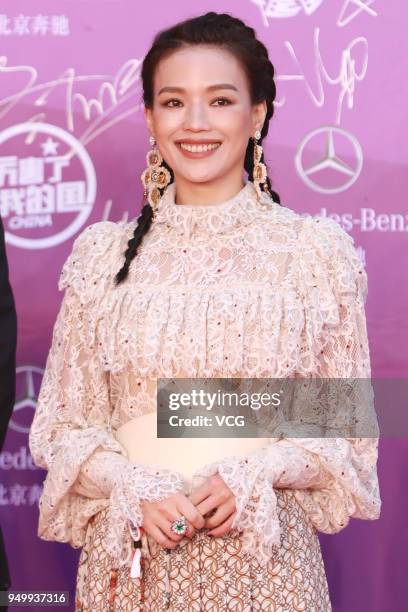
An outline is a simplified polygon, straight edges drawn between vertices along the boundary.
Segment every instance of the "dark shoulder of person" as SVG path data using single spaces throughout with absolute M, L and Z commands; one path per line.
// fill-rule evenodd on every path
M 17 329 L 17 325 L 15 305 L 13 294 L 9 280 L 9 273 L 5 243 L 3 223 L 0 216 L 0 452 L 3 447 L 7 429 L 13 408 L 15 399 L 15 380 Z

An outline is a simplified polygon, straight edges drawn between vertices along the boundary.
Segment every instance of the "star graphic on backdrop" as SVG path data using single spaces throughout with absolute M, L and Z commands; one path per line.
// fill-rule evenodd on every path
M 47 140 L 39 145 L 42 147 L 43 153 L 44 156 L 49 155 L 56 155 L 57 153 L 57 147 L 61 144 L 56 141 L 55 141 L 50 137 L 48 137 Z

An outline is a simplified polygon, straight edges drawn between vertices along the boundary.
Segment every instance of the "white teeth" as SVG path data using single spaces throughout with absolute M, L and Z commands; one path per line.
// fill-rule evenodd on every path
M 220 143 L 217 143 L 205 145 L 193 145 L 182 143 L 180 143 L 181 148 L 191 152 L 203 152 L 215 149 L 219 146 L 220 146 Z

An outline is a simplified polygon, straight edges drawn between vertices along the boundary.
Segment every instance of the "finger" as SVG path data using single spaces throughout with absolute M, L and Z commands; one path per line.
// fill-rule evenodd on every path
M 203 515 L 205 519 L 207 519 L 214 515 L 217 510 L 216 506 L 215 508 L 214 508 L 210 511 L 204 514 Z
M 190 493 L 189 498 L 192 503 L 196 506 L 207 498 L 211 494 L 220 494 L 220 501 L 224 501 L 227 497 L 231 495 L 231 491 L 221 476 L 220 476 L 218 472 L 211 476 L 206 479 L 204 483 Z
M 205 520 L 202 514 L 192 502 L 185 495 L 181 495 L 176 499 L 177 515 L 176 519 L 180 514 L 184 515 L 189 523 L 196 529 L 200 529 L 204 527 Z
M 171 529 L 172 523 L 176 520 L 180 518 L 181 512 L 174 508 L 174 510 L 167 513 L 167 517 L 162 515 L 161 514 L 160 521 L 160 528 L 170 537 L 179 541 L 185 536 L 191 538 L 195 535 L 196 531 L 193 525 L 188 521 L 187 516 L 186 518 L 187 528 L 184 534 L 177 534 Z
M 220 525 L 210 531 L 207 532 L 207 535 L 212 535 L 210 536 L 218 537 L 224 535 L 230 531 L 231 531 L 232 526 L 236 513 L 235 511 L 230 517 Z
M 216 527 L 223 523 L 236 509 L 235 501 L 234 497 L 223 504 L 219 505 L 214 514 L 210 517 L 206 518 L 205 523 L 205 527 L 211 529 Z
M 178 543 L 186 534 L 177 534 L 171 529 L 172 521 L 169 521 L 166 517 L 162 515 L 158 515 L 156 520 L 156 524 L 160 529 L 167 537 L 173 541 Z
M 204 516 L 211 512 L 216 510 L 221 503 L 225 503 L 224 500 L 220 500 L 220 498 L 217 494 L 213 494 L 197 505 L 196 506 L 197 510 Z
M 208 478 L 204 483 L 194 490 L 188 495 L 188 499 L 190 500 L 192 504 L 196 506 L 207 497 L 211 494 L 212 490 L 212 486 Z
M 159 545 L 165 548 L 171 548 L 171 549 L 175 548 L 178 544 L 166 536 L 166 534 L 162 532 L 160 528 L 154 524 L 149 521 L 145 524 L 145 529 L 154 539 Z
M 192 537 L 195 533 L 195 529 L 192 520 L 196 515 L 200 516 L 199 512 L 196 509 L 194 505 L 190 507 L 190 503 L 187 498 L 183 493 L 178 493 L 171 498 L 166 499 L 161 502 L 157 503 L 155 508 L 151 516 L 156 524 L 160 525 L 160 526 L 171 539 L 177 538 L 178 542 L 183 536 Z M 187 531 L 183 534 L 178 534 L 171 530 L 171 526 L 174 521 L 180 518 L 181 515 L 185 516 L 187 524 Z M 188 507 L 183 506 L 183 502 L 188 502 Z M 187 511 L 185 512 L 180 508 L 183 508 Z

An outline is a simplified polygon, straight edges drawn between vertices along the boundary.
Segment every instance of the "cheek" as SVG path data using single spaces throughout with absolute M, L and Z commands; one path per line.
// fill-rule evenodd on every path
M 171 138 L 176 130 L 180 130 L 181 115 L 179 116 L 175 113 L 170 113 L 165 111 L 163 112 L 158 112 L 155 118 L 154 124 L 156 133 L 158 138 L 164 142 L 166 139 Z
M 250 129 L 250 120 L 247 113 L 246 113 L 241 109 L 231 109 L 220 119 L 221 130 L 228 139 L 235 141 L 241 141 L 246 139 L 246 134 L 248 134 Z

